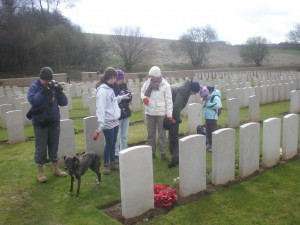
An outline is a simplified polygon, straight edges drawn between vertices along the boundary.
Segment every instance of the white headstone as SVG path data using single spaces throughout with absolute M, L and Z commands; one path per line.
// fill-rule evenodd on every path
M 98 154 L 99 155 L 103 155 L 105 145 L 105 141 L 103 131 L 100 133 L 97 141 L 93 140 L 94 131 L 98 128 L 97 116 L 91 116 L 89 117 L 85 117 L 83 120 L 84 124 L 84 128 L 85 146 L 86 152 L 93 152 Z
M 280 138 L 281 120 L 278 118 L 269 118 L 263 122 L 263 140 L 262 161 L 262 165 L 265 167 L 270 167 L 275 165 L 279 162 L 280 158 Z
M 224 184 L 234 179 L 235 159 L 235 130 L 230 128 L 224 128 L 216 131 L 212 133 L 212 183 L 215 185 Z
M 154 208 L 153 176 L 152 151 L 151 146 L 142 145 L 129 148 L 124 150 L 119 153 L 120 173 L 121 198 L 122 214 L 126 219 L 138 216 L 142 214 L 150 209 Z
M 31 108 L 31 104 L 28 102 L 23 102 L 21 105 L 21 106 L 23 117 L 24 126 L 30 125 L 32 124 L 31 120 L 29 120 L 26 116 L 26 115 L 30 109 Z
M 2 104 L 4 105 L 0 105 L 1 118 L 1 122 L 2 128 L 7 128 L 6 112 L 14 110 L 13 109 L 13 105 L 11 104 Z
M 260 124 L 258 123 L 248 123 L 241 126 L 240 125 L 239 153 L 239 174 L 241 177 L 245 177 L 250 175 L 259 169 L 259 165 L 260 145 Z
M 95 116 L 96 114 L 96 97 L 89 97 L 89 111 L 91 116 Z
M 75 138 L 74 129 L 74 125 L 73 120 L 67 119 L 60 121 L 60 133 L 58 151 L 58 155 L 59 157 L 66 156 L 75 156 L 76 154 Z
M 290 113 L 300 113 L 300 91 L 294 90 L 292 91 L 291 92 L 290 107 Z
M 132 111 L 135 112 L 141 111 L 141 99 L 139 94 L 137 93 L 132 93 Z
M 202 124 L 202 105 L 199 103 L 193 103 L 188 105 L 188 130 L 189 134 L 196 134 L 197 132 L 197 126 Z
M 24 142 L 25 140 L 24 132 L 23 115 L 21 110 L 12 110 L 14 111 L 10 111 L 6 112 L 7 129 L 8 135 L 8 142 L 12 144 L 13 143 L 15 143 Z
M 180 195 L 184 197 L 189 195 L 194 194 L 206 189 L 206 152 L 205 148 L 206 142 L 206 137 L 203 135 L 191 135 L 180 139 L 179 142 L 179 174 L 180 180 L 179 178 Z
M 61 120 L 68 119 L 69 119 L 69 110 L 68 106 L 60 106 L 59 108 L 60 114 L 60 118 Z
M 228 117 L 228 127 L 232 128 L 236 128 L 240 126 L 240 112 L 239 103 L 237 99 L 233 98 L 234 99 L 230 99 L 227 101 Z
M 252 122 L 259 122 L 260 116 L 259 110 L 260 108 L 258 96 L 257 96 L 254 95 L 249 97 L 249 111 L 248 109 L 249 117 L 249 121 Z
M 285 160 L 289 159 L 293 157 L 297 154 L 298 149 L 299 129 L 299 115 L 297 114 L 290 114 L 283 117 L 283 125 L 282 144 L 282 155 Z

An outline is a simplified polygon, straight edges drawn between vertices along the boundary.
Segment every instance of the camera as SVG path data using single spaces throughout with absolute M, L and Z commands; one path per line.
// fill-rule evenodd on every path
M 128 97 L 131 97 L 132 95 L 130 91 L 129 90 L 126 90 L 125 89 L 124 94 L 129 94 Z
M 57 81 L 53 80 L 48 83 L 48 87 L 51 88 L 55 89 L 59 91 L 62 91 L 63 89 L 63 88 Z

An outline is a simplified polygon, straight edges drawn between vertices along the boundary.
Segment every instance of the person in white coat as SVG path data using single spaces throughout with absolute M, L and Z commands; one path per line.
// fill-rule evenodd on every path
M 98 118 L 98 122 L 99 124 L 98 128 L 94 133 L 94 140 L 98 140 L 97 139 L 101 131 L 103 131 L 105 137 L 104 160 L 104 168 L 103 175 L 110 175 L 110 169 L 116 169 L 119 167 L 115 161 L 115 146 L 118 134 L 119 125 L 120 109 L 118 104 L 124 99 L 129 99 L 129 93 L 121 96 L 115 96 L 114 90 L 113 90 L 117 75 L 117 71 L 111 67 L 105 68 L 104 74 L 99 81 L 96 86 L 96 114 Z
M 156 131 L 158 131 L 158 143 L 162 160 L 166 160 L 166 132 L 163 126 L 163 122 L 166 115 L 167 119 L 171 121 L 173 120 L 172 115 L 173 108 L 171 88 L 169 83 L 162 77 L 160 68 L 154 65 L 149 71 L 149 78 L 145 82 L 142 87 L 141 92 L 141 97 L 145 106 L 145 112 L 147 121 L 148 143 L 152 148 L 152 154 L 153 158 L 156 158 Z

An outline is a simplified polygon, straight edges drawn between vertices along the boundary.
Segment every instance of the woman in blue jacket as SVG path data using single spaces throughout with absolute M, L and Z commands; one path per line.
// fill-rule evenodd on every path
M 204 107 L 205 105 L 204 112 L 205 124 L 206 128 L 207 148 L 208 151 L 211 151 L 212 141 L 212 132 L 216 131 L 217 129 L 218 111 L 222 107 L 221 98 L 221 94 L 219 90 L 215 90 L 214 87 L 208 86 L 203 88 L 205 89 L 203 90 L 202 91 L 201 89 L 200 94 L 204 101 L 205 99 Z M 204 90 L 206 89 L 208 90 L 207 92 Z M 207 94 L 201 94 L 201 92 Z

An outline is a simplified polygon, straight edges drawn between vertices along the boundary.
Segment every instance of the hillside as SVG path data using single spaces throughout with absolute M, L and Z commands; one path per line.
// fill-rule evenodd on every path
M 218 43 L 213 46 L 207 56 L 207 60 L 204 66 L 206 68 L 240 67 L 247 66 L 255 66 L 252 64 L 245 64 L 240 57 L 239 52 L 240 46 L 236 45 L 228 45 L 224 43 Z M 175 64 L 180 65 L 185 64 L 189 64 L 188 58 L 182 55 L 179 56 L 171 50 L 170 45 L 173 41 L 172 40 L 152 39 L 156 50 L 152 58 L 153 64 L 174 66 Z M 275 50 L 277 51 L 271 49 L 271 53 L 268 57 L 266 61 L 264 62 L 264 66 L 279 66 L 300 65 L 300 51 L 285 51 Z

